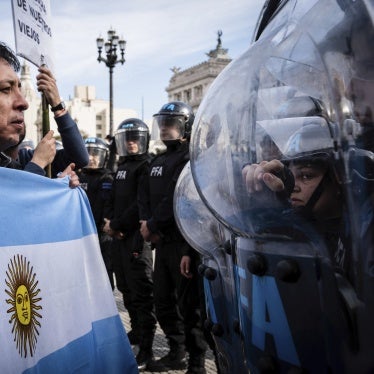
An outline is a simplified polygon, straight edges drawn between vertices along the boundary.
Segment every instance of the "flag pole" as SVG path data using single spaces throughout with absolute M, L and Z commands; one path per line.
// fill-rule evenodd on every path
M 45 96 L 43 92 L 42 95 L 42 131 L 43 137 L 48 133 L 50 129 L 49 112 L 49 107 Z M 46 173 L 46 174 L 50 179 L 51 177 L 51 164 L 48 164 L 45 169 Z

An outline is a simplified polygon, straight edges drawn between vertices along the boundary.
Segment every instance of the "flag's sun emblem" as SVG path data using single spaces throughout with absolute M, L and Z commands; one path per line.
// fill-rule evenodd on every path
M 27 357 L 27 355 L 33 356 L 36 347 L 37 337 L 39 334 L 38 329 L 41 325 L 38 319 L 43 317 L 36 311 L 43 308 L 37 304 L 43 299 L 37 297 L 41 290 L 37 288 L 38 282 L 29 261 L 21 255 L 13 256 L 13 258 L 8 265 L 6 273 L 7 278 L 5 282 L 7 286 L 6 293 L 10 298 L 5 301 L 12 306 L 6 312 L 11 313 L 11 317 L 8 323 L 12 324 L 12 330 L 18 351 L 21 356 Z

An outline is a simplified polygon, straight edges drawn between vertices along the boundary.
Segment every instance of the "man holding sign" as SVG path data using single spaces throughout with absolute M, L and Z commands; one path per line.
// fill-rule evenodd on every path
M 34 150 L 21 149 L 19 153 L 19 163 L 18 168 L 44 176 L 44 168 L 52 162 L 52 176 L 54 177 L 72 163 L 78 168 L 85 166 L 88 162 L 88 155 L 78 128 L 66 110 L 62 108 L 55 111 L 55 118 L 65 148 L 56 152 L 53 131 L 49 131 Z M 0 90 L 4 95 L 4 103 L 0 98 L 0 116 L 6 123 L 0 123 L 0 153 L 22 141 L 25 134 L 25 126 L 23 112 L 28 108 L 28 104 L 22 94 L 19 79 L 16 73 L 20 67 L 19 61 L 11 50 L 5 45 L 0 42 Z M 59 106 L 60 98 L 55 79 L 48 68 L 43 66 L 38 69 L 40 73 L 37 77 L 38 90 L 43 91 L 46 98 L 53 108 Z M 0 166 L 14 167 L 5 154 L 0 154 Z
M 43 109 L 43 139 L 36 149 L 37 155 L 37 164 L 41 167 L 35 170 L 35 165 L 31 165 L 34 170 L 29 170 L 31 159 L 35 163 L 35 153 L 31 150 L 21 150 L 18 157 L 22 169 L 44 175 L 44 169 L 54 159 L 51 170 L 51 176 L 54 177 L 72 162 L 78 170 L 88 164 L 88 155 L 84 143 L 77 126 L 65 109 L 65 104 L 61 101 L 55 78 L 52 73 L 53 65 L 51 15 L 49 0 L 13 0 L 12 4 L 14 23 L 14 28 L 17 53 L 39 67 L 39 73 L 37 77 L 37 88 L 42 93 Z M 49 113 L 47 104 L 49 104 L 56 120 L 64 148 L 56 153 L 54 145 L 53 133 L 49 128 Z
M 15 70 L 19 69 L 20 63 L 14 54 L 7 46 L 0 42 L 0 153 L 0 166 L 15 168 L 14 164 L 10 164 L 6 155 L 1 152 L 20 143 L 25 132 L 24 116 L 23 112 L 28 108 L 28 104 L 21 91 L 21 84 Z M 29 153 L 29 159 L 27 164 L 24 169 L 31 172 L 44 175 L 44 167 L 53 160 L 55 153 L 55 141 L 51 130 L 42 140 L 39 144 L 36 150 Z M 61 170 L 65 169 L 64 175 L 68 174 L 71 178 L 71 187 L 77 186 L 79 181 L 74 171 L 75 164 L 67 160 L 64 164 L 60 162 Z M 79 136 L 77 142 L 72 145 L 76 146 L 81 141 L 83 141 L 77 129 Z M 88 158 L 86 150 L 81 154 Z M 69 133 L 69 127 L 65 127 Z M 24 168 L 20 164 L 18 168 Z M 71 120 L 75 127 L 75 123 Z

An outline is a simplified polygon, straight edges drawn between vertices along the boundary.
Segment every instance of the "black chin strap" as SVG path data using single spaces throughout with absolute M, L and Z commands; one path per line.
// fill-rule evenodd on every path
M 327 181 L 327 176 L 328 172 L 325 172 L 324 176 L 323 177 L 311 196 L 309 200 L 305 206 L 305 210 L 308 212 L 312 213 L 314 207 L 317 202 L 321 196 L 323 192 L 323 190 Z

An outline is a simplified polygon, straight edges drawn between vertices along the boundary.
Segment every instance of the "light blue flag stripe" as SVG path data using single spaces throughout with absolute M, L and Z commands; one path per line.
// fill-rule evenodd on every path
M 22 171 L 0 168 L 1 187 L 0 202 L 0 246 L 8 246 L 30 244 L 35 244 L 73 240 L 96 232 L 96 228 L 91 218 L 92 214 L 85 192 L 79 188 L 71 189 L 67 187 L 69 178 L 59 179 L 50 179 Z M 32 224 L 32 221 L 40 222 L 36 229 Z M 9 230 L 13 231 L 16 235 L 9 235 Z M 72 209 L 80 205 L 81 209 Z
M 129 344 L 127 336 L 124 332 L 120 316 L 116 316 L 99 321 L 93 323 L 91 332 L 76 340 L 71 342 L 61 349 L 41 359 L 36 366 L 24 371 L 25 374 L 29 374 L 52 373 L 56 374 L 77 373 L 75 372 L 84 373 L 111 374 L 120 373 L 127 374 L 138 373 L 137 365 L 134 359 L 132 351 L 125 351 L 125 355 L 123 349 L 124 343 Z

